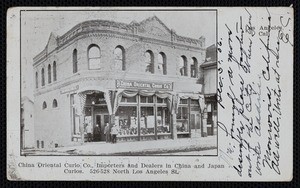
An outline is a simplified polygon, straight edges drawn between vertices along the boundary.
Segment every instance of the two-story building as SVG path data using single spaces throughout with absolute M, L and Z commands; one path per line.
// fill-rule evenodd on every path
M 44 50 L 34 58 L 35 86 L 34 96 L 35 116 L 35 134 L 36 146 L 41 148 L 63 146 L 83 142 L 85 137 L 85 128 L 88 124 L 101 127 L 98 141 L 104 141 L 104 127 L 108 122 L 110 126 L 115 125 L 119 127 L 118 141 L 169 139 L 178 139 L 195 135 L 202 136 L 207 136 L 208 132 L 209 116 L 205 115 L 207 107 L 212 105 L 205 103 L 205 98 L 213 97 L 216 92 L 216 88 L 205 95 L 203 86 L 206 80 L 202 71 L 206 69 L 199 66 L 206 61 L 205 37 L 195 39 L 178 35 L 175 31 L 170 29 L 155 16 L 139 22 L 133 22 L 129 24 L 103 20 L 88 21 L 80 23 L 60 37 L 52 33 Z M 211 129 L 208 135 L 215 134 Z

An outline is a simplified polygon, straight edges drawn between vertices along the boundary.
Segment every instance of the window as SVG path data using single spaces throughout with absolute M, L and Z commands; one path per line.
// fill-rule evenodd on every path
M 191 75 L 192 78 L 197 78 L 198 71 L 197 67 L 198 69 L 198 63 L 196 58 L 194 56 L 192 59 L 191 69 L 190 67 Z
M 158 72 L 161 74 L 165 75 L 167 74 L 166 59 L 166 55 L 162 52 L 160 52 L 158 56 Z
M 138 135 L 138 126 L 137 107 L 135 106 L 120 106 L 117 111 L 115 118 L 115 123 L 119 128 L 119 132 L 118 137 L 139 136 Z
M 58 100 L 54 99 L 52 105 L 53 108 L 57 108 L 58 106 L 57 101 Z
M 48 108 L 47 107 L 47 105 L 45 101 L 44 100 L 42 107 L 44 109 Z
M 180 60 L 179 61 L 179 74 L 182 76 L 187 76 L 187 58 L 185 56 L 181 56 Z
M 51 83 L 51 65 L 49 63 L 48 68 L 48 83 Z
M 178 109 L 178 113 L 176 115 L 176 124 L 177 132 L 180 133 L 185 133 L 189 132 L 189 114 L 188 99 L 180 99 L 180 103 Z
M 45 84 L 45 74 L 44 76 L 45 72 L 44 74 L 44 68 L 42 68 L 41 73 L 41 85 L 44 86 Z
M 154 107 L 150 106 L 142 106 L 141 109 L 140 127 L 140 131 L 142 136 L 145 135 L 154 135 L 155 133 L 155 128 L 154 130 L 155 124 Z
M 77 63 L 78 65 L 77 58 L 77 49 L 74 49 L 73 52 L 73 73 L 76 73 L 78 70 Z
M 145 57 L 145 72 L 148 72 L 153 74 L 154 72 L 154 55 L 152 51 L 148 50 L 147 52 L 146 50 Z
M 97 45 L 93 44 L 89 46 L 88 51 L 88 55 L 89 69 L 100 69 L 101 67 L 100 60 L 101 56 L 100 49 Z
M 56 81 L 57 80 L 56 67 L 56 61 L 54 61 L 53 64 L 53 81 Z
M 116 70 L 124 70 L 122 71 L 126 70 L 125 59 L 125 49 L 121 46 L 117 46 L 114 51 L 114 55 L 115 65 Z
M 140 99 L 141 99 L 141 103 L 153 103 L 153 96 L 141 96 Z
M 36 84 L 36 88 L 38 88 L 38 72 L 36 72 L 35 77 Z

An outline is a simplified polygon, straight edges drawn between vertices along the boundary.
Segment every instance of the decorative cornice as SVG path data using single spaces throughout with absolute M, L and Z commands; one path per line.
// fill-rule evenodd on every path
M 94 31 L 106 31 L 111 33 L 114 32 L 125 35 L 130 36 L 134 38 L 146 38 L 149 40 L 153 39 L 154 40 L 159 40 L 162 44 L 163 42 L 170 43 L 176 45 L 181 45 L 185 46 L 189 48 L 204 48 L 204 38 L 196 39 L 190 38 L 177 35 L 175 31 L 169 29 L 161 20 L 155 16 L 142 21 L 142 22 L 138 23 L 134 23 L 128 24 L 111 21 L 105 20 L 96 20 L 86 21 L 78 24 L 71 29 L 63 35 L 57 38 L 57 47 L 53 50 L 56 50 L 62 47 L 71 40 L 85 33 L 97 33 Z M 154 37 L 149 37 L 142 33 L 137 32 L 139 27 L 154 19 L 156 19 L 162 26 L 166 28 L 170 35 L 170 37 L 163 39 L 158 39 Z M 47 45 L 46 48 L 36 56 L 33 59 L 35 64 L 46 56 L 53 52 L 47 51 Z M 110 36 L 114 37 L 113 35 Z

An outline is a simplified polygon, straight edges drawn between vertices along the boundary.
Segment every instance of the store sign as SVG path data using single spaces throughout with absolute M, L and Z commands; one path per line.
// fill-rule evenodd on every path
M 120 80 L 116 80 L 116 88 L 133 89 L 143 89 L 160 90 L 173 90 L 173 83 L 167 83 L 149 82 L 138 81 Z

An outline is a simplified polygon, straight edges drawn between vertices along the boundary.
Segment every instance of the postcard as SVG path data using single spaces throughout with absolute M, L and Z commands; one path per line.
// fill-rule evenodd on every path
M 7 179 L 13 181 L 35 180 L 150 181 L 291 181 L 293 177 L 293 45 L 294 15 L 292 7 L 191 7 L 37 7 L 15 7 L 8 10 L 7 16 Z

